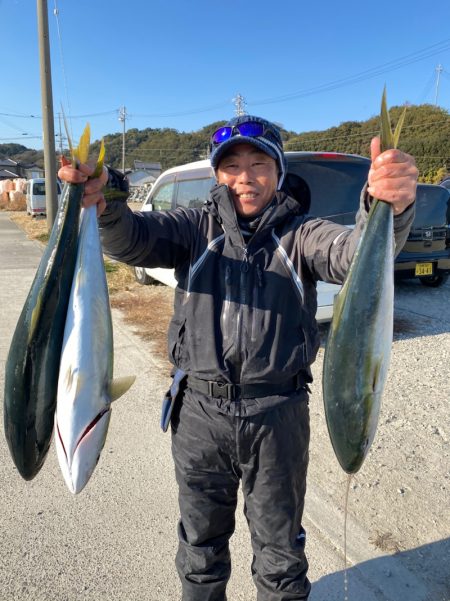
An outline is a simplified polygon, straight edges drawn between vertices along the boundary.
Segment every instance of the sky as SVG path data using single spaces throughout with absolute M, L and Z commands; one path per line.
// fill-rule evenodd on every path
M 122 131 L 121 108 L 125 107 L 125 128 L 171 128 L 189 133 L 213 122 L 233 117 L 237 106 L 232 100 L 241 94 L 247 112 L 276 122 L 297 133 L 326 129 L 346 121 L 363 121 L 378 114 L 383 86 L 387 87 L 388 105 L 432 103 L 450 111 L 450 1 L 380 0 L 374 2 L 322 0 L 318 2 L 299 0 L 230 0 L 221 3 L 208 0 L 101 0 L 48 0 L 48 13 L 56 144 L 59 148 L 59 114 L 63 105 L 75 142 L 89 121 L 93 139 Z M 31 148 L 42 148 L 42 116 L 36 0 L 0 0 L 2 63 L 0 91 L 0 143 L 16 142 Z

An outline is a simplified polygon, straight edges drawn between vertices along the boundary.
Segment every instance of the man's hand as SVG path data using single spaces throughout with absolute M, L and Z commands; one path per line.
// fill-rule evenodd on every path
M 82 203 L 85 208 L 93 205 L 97 205 L 97 216 L 101 215 L 105 209 L 106 203 L 102 190 L 108 180 L 108 171 L 104 166 L 102 173 L 98 178 L 88 179 L 93 173 L 95 168 L 87 164 L 79 164 L 77 168 L 73 167 L 70 163 L 68 164 L 66 160 L 62 160 L 63 166 L 58 170 L 58 175 L 61 180 L 71 183 L 85 183 L 84 194 Z
M 372 162 L 368 177 L 369 186 L 368 191 L 371 196 L 378 199 L 392 204 L 395 216 L 402 213 L 415 199 L 418 174 L 418 170 L 413 157 L 397 149 L 391 149 L 381 153 L 380 144 L 380 139 L 376 137 L 371 140 L 371 156 Z

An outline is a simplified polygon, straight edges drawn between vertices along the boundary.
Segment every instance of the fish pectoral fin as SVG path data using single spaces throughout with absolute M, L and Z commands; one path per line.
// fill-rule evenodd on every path
M 117 378 L 113 380 L 111 384 L 110 391 L 111 402 L 115 401 L 128 391 L 134 382 L 137 376 L 127 376 L 125 377 Z

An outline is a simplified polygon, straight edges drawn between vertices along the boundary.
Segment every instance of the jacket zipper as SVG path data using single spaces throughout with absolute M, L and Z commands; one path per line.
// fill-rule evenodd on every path
M 249 267 L 248 262 L 248 250 L 245 245 L 243 248 L 243 257 L 240 268 L 239 297 L 239 306 L 237 318 L 236 339 L 237 347 L 240 357 L 240 369 L 242 365 L 240 348 L 242 333 L 242 320 L 243 306 L 246 301 L 246 276 Z
M 225 297 L 223 305 L 221 320 L 223 336 L 224 341 L 228 342 L 230 338 L 232 338 L 233 333 L 232 328 L 232 324 L 230 324 L 230 312 L 232 293 L 232 274 L 231 267 L 227 265 L 225 273 Z
M 257 340 L 259 331 L 257 320 L 258 312 L 262 310 L 260 306 L 260 298 L 262 289 L 264 285 L 264 279 L 263 272 L 260 265 L 256 263 L 256 275 L 253 290 L 252 312 L 251 341 L 254 342 Z

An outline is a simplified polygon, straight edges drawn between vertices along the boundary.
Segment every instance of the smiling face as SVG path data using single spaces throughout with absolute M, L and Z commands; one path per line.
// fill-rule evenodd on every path
M 272 158 L 252 145 L 243 143 L 234 145 L 226 155 L 221 159 L 216 171 L 216 177 L 219 184 L 226 184 L 231 191 L 236 211 L 241 216 L 248 217 L 257 216 L 273 199 L 277 188 L 278 178 L 277 162 Z

